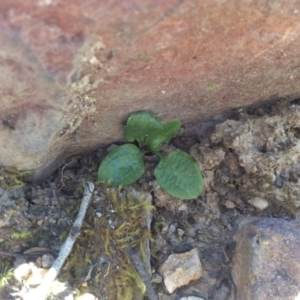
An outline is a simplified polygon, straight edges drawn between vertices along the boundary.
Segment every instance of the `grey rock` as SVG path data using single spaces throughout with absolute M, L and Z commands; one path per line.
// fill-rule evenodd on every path
M 294 300 L 299 296 L 300 286 L 300 224 L 294 221 L 290 222 L 280 219 L 255 219 L 244 223 L 236 236 L 236 247 L 233 259 L 232 277 L 236 286 L 236 299 L 251 300 L 271 299 L 274 300 Z
M 42 267 L 45 268 L 50 268 L 52 265 L 54 261 L 54 257 L 50 254 L 44 254 L 42 257 Z

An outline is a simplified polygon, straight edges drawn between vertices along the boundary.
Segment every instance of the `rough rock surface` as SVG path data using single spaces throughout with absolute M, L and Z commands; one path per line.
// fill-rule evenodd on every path
M 236 286 L 236 299 L 251 300 L 271 299 L 278 300 L 285 299 L 290 300 L 294 300 L 299 297 L 300 285 L 299 265 L 300 257 L 300 243 L 299 222 L 288 222 L 282 219 L 260 219 L 249 221 L 241 228 L 236 237 L 236 247 L 233 262 L 232 276 Z
M 187 284 L 192 280 L 196 280 L 200 278 L 202 274 L 202 266 L 199 258 L 198 249 L 192 249 L 191 251 L 180 254 L 174 254 L 170 255 L 166 261 L 162 265 L 160 268 L 160 272 L 163 276 L 165 285 L 169 293 L 173 293 L 175 289 Z
M 217 126 L 215 131 L 211 137 L 212 143 L 216 145 L 222 143 L 227 149 L 231 149 L 231 153 L 227 153 L 225 160 L 231 165 L 231 173 L 232 179 L 243 198 L 253 205 L 254 201 L 258 199 L 265 202 L 265 206 L 268 206 L 267 202 L 271 202 L 278 206 L 283 207 L 294 214 L 298 213 L 300 205 L 299 195 L 300 181 L 299 183 L 300 170 L 300 105 L 293 105 L 286 108 L 284 112 L 263 117 L 256 117 L 238 120 L 228 120 Z
M 0 165 L 26 170 L 32 170 L 37 179 L 50 172 L 68 156 L 85 151 L 121 138 L 121 124 L 132 111 L 144 109 L 152 110 L 166 120 L 177 118 L 185 121 L 200 120 L 236 107 L 262 100 L 281 97 L 294 99 L 300 95 L 299 81 L 300 77 L 299 46 L 300 29 L 298 25 L 300 6 L 298 0 L 284 1 L 230 1 L 206 0 L 200 2 L 196 0 L 182 1 L 143 1 L 139 3 L 132 0 L 95 1 L 63 0 L 2 0 L 0 4 L 0 62 L 1 94 L 0 127 Z

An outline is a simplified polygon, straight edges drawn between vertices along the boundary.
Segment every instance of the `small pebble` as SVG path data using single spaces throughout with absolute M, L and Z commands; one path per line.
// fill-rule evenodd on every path
M 259 210 L 263 210 L 267 208 L 269 205 L 269 204 L 266 200 L 259 197 L 255 197 L 249 200 L 248 201 L 249 205 L 250 204 Z
M 50 254 L 44 254 L 42 257 L 42 267 L 45 268 L 50 268 L 52 265 L 54 261 L 54 257 Z
M 169 233 L 171 234 L 175 232 L 176 230 L 176 226 L 173 224 L 171 224 L 169 228 Z
M 160 274 L 156 273 L 155 272 L 152 276 L 151 281 L 153 283 L 157 283 L 157 284 L 162 282 L 162 276 Z
M 262 185 L 263 189 L 265 189 L 269 188 L 270 184 L 269 183 L 265 183 Z
M 161 231 L 163 234 L 167 233 L 167 231 L 169 227 L 169 225 L 167 224 L 165 224 L 162 229 Z
M 159 270 L 164 279 L 164 283 L 169 293 L 173 293 L 175 289 L 188 284 L 190 281 L 200 279 L 203 271 L 199 256 L 198 249 L 194 247 L 191 251 L 179 254 L 174 254 L 170 255 L 167 259 L 162 265 Z
M 186 211 L 187 209 L 187 204 L 184 203 L 180 205 L 178 209 L 180 211 Z
M 180 238 L 181 237 L 184 235 L 184 232 L 185 234 L 184 230 L 183 230 L 179 228 L 177 231 L 177 232 Z
M 100 218 L 102 217 L 102 213 L 98 212 L 96 212 L 97 217 Z
M 49 223 L 55 224 L 56 222 L 56 220 L 52 218 L 49 218 Z
M 234 209 L 235 208 L 235 204 L 231 201 L 230 200 L 226 200 L 225 204 L 226 208 L 230 209 Z
M 37 220 L 37 225 L 40 226 L 43 224 L 43 220 L 42 219 L 38 219 L 40 220 Z
M 277 176 L 275 180 L 275 184 L 278 188 L 282 188 L 284 183 L 282 177 L 281 176 Z

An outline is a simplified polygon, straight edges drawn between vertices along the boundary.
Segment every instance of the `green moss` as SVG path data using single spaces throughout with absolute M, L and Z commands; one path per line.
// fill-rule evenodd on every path
M 23 230 L 25 231 L 17 232 L 13 232 L 11 236 L 13 240 L 20 241 L 24 242 L 29 243 L 33 241 L 33 233 L 28 230 Z
M 0 186 L 7 189 L 15 189 L 23 187 L 25 184 L 25 178 L 29 176 L 32 173 L 29 171 L 20 171 L 16 169 L 12 168 L 5 168 L 7 169 L 2 169 L 0 172 Z
M 115 295 L 110 295 L 110 299 L 117 299 L 132 300 L 135 294 L 145 295 L 146 290 L 146 286 L 129 259 L 122 259 L 120 266 L 120 271 L 115 273 L 113 279 L 111 286 L 112 291 L 115 289 Z
M 8 283 L 9 280 L 13 278 L 13 270 L 8 263 L 1 260 L 0 261 L 0 290 L 4 288 Z
M 96 294 L 100 284 L 106 289 L 109 299 L 118 300 L 131 300 L 134 295 L 143 295 L 146 290 L 145 284 L 133 265 L 125 249 L 134 248 L 139 252 L 142 259 L 146 260 L 146 244 L 151 238 L 150 232 L 146 225 L 146 212 L 152 210 L 153 208 L 143 194 L 137 199 L 129 189 L 121 190 L 114 188 L 110 189 L 104 188 L 104 199 L 103 208 L 108 210 L 100 217 L 96 217 L 93 209 L 89 207 L 81 233 L 76 242 L 72 252 L 62 274 L 62 278 L 70 280 L 70 274 L 72 275 L 73 281 L 79 288 L 89 271 L 90 266 L 98 262 L 100 257 L 107 257 L 109 263 L 94 275 L 89 283 L 89 290 Z M 111 219 L 114 219 L 114 226 L 110 226 Z

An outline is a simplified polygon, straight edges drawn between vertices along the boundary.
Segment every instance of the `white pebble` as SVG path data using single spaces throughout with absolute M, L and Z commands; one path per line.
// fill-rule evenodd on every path
M 263 210 L 269 206 L 269 204 L 266 200 L 259 197 L 255 197 L 249 200 L 248 201 L 249 205 L 250 204 L 259 210 Z

